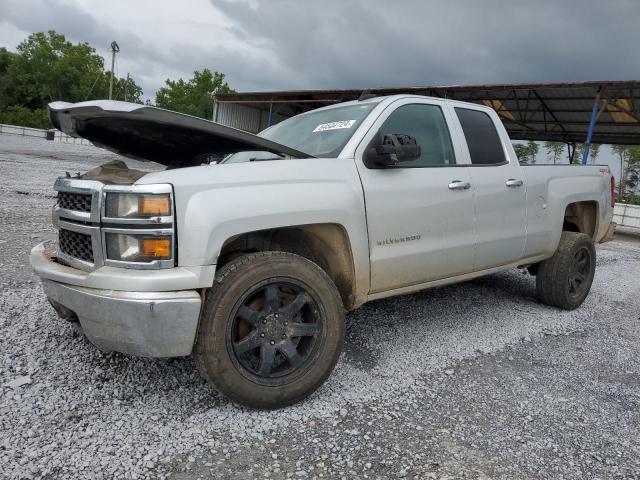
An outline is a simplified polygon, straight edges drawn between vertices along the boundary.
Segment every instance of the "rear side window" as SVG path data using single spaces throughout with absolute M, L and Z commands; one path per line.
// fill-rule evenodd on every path
M 467 142 L 472 164 L 477 165 L 482 165 L 501 164 L 506 162 L 506 158 L 504 152 L 498 133 L 490 116 L 484 112 L 480 111 L 456 107 L 455 110 L 462 127 Z

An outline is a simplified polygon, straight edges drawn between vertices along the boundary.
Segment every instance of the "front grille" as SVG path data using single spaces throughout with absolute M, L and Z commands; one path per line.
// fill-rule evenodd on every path
M 91 212 L 92 195 L 90 194 L 68 192 L 58 191 L 57 203 L 60 208 L 77 211 L 87 212 Z
M 91 236 L 85 234 L 63 229 L 59 229 L 59 247 L 61 252 L 72 257 L 78 258 L 78 259 L 93 263 L 94 261 Z

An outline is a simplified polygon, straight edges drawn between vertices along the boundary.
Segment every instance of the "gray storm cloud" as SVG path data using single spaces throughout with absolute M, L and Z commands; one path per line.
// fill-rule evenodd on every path
M 24 34 L 21 38 L 0 37 L 5 46 L 13 47 L 30 32 L 53 29 L 63 33 L 72 41 L 86 41 L 105 50 L 110 41 L 117 38 L 122 48 L 121 66 L 141 80 L 147 96 L 152 97 L 165 78 L 188 77 L 194 69 L 207 67 L 226 73 L 232 86 L 238 90 L 299 89 L 310 88 L 532 82 L 639 78 L 640 54 L 637 46 L 640 42 L 637 23 L 640 18 L 640 2 L 633 0 L 606 2 L 572 0 L 556 1 L 461 0 L 457 1 L 372 1 L 326 0 L 319 2 L 286 0 L 262 1 L 212 1 L 203 8 L 212 12 L 212 20 L 202 14 L 202 5 L 191 21 L 176 22 L 169 18 L 148 31 L 139 28 L 136 19 L 145 14 L 144 8 L 129 1 L 126 9 L 115 7 L 111 19 L 95 14 L 91 2 L 72 4 L 57 0 L 0 0 L 0 28 Z M 200 29 L 210 27 L 211 35 L 192 35 L 197 21 Z M 152 7 L 161 10 L 170 4 L 158 0 Z M 163 37 L 162 29 L 171 29 L 172 36 Z M 189 16 L 189 2 L 184 2 L 185 14 Z

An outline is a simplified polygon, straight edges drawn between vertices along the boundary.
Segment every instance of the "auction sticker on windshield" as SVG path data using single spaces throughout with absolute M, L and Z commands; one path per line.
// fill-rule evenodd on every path
M 356 122 L 356 120 L 346 120 L 342 121 L 337 121 L 318 125 L 312 132 L 321 132 L 330 130 L 343 129 L 347 129 L 352 127 Z

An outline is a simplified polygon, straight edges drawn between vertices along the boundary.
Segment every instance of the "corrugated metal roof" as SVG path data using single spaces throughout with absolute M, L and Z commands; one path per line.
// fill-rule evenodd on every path
M 372 88 L 366 90 L 375 95 L 389 95 L 405 93 L 452 99 L 477 103 L 492 107 L 498 112 L 512 139 L 572 142 L 585 142 L 594 101 L 598 98 L 599 115 L 592 139 L 592 143 L 623 144 L 640 144 L 640 80 L 628 81 L 599 81 L 572 83 L 506 84 L 459 86 L 425 86 L 394 88 Z M 242 104 L 267 111 L 270 104 L 286 106 L 286 114 L 280 109 L 279 114 L 292 115 L 323 106 L 356 99 L 361 95 L 364 89 L 345 89 L 341 90 L 310 90 L 267 92 L 249 92 L 217 95 L 216 101 L 222 103 Z

